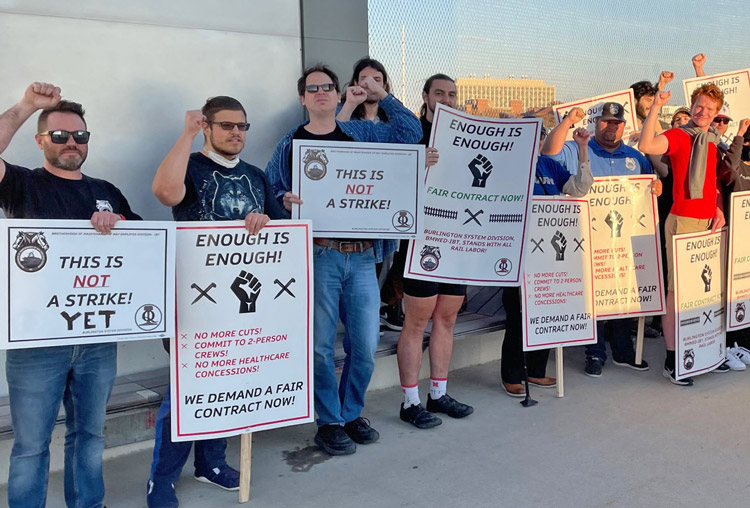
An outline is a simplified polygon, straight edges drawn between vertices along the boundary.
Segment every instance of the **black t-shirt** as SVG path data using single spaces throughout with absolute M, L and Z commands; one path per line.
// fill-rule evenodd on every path
M 54 175 L 43 168 L 30 169 L 6 163 L 5 177 L 0 182 L 0 206 L 8 218 L 89 220 L 96 211 L 109 211 L 131 220 L 141 220 L 139 216 L 132 211 L 126 199 L 114 185 L 106 181 L 84 175 L 80 180 L 65 179 Z
M 427 120 L 425 115 L 420 118 L 421 127 L 422 125 L 423 136 L 419 143 L 425 145 L 425 146 L 429 145 L 430 136 L 432 128 L 432 123 Z
M 186 192 L 182 201 L 172 208 L 173 218 L 178 221 L 243 220 L 248 213 L 265 213 L 272 219 L 283 219 L 287 216 L 273 196 L 273 192 L 264 172 L 258 168 L 241 160 L 234 168 L 225 168 L 199 152 L 190 154 L 185 180 Z

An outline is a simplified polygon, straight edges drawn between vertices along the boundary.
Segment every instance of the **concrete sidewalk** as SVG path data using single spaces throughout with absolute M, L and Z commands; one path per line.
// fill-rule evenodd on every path
M 359 448 L 355 455 L 333 458 L 321 453 L 313 444 L 314 424 L 262 432 L 254 436 L 251 499 L 247 505 L 258 508 L 283 507 L 538 507 L 579 508 L 719 506 L 726 507 L 748 506 L 750 495 L 749 461 L 750 371 L 699 376 L 694 387 L 676 387 L 662 377 L 663 340 L 647 340 L 644 357 L 651 363 L 651 371 L 639 372 L 606 363 L 602 377 L 596 380 L 583 375 L 583 348 L 565 350 L 565 398 L 556 398 L 554 389 L 532 388 L 532 395 L 540 404 L 526 409 L 500 389 L 498 362 L 453 371 L 448 386 L 451 396 L 475 406 L 475 413 L 462 421 L 443 417 L 443 426 L 421 431 L 398 420 L 398 408 L 402 398 L 398 388 L 369 392 L 366 415 L 381 434 L 380 442 Z M 152 451 L 145 450 L 105 462 L 106 504 L 111 508 L 144 508 L 145 488 Z M 191 459 L 176 489 L 182 508 L 237 507 L 237 494 L 193 481 Z M 51 475 L 48 508 L 64 507 L 61 472 Z M 238 465 L 239 437 L 230 439 L 229 463 Z M 426 399 L 427 383 L 420 383 L 422 398 Z M 554 375 L 554 353 L 548 371 Z M 0 493 L 3 505 L 7 496 L 4 488 Z

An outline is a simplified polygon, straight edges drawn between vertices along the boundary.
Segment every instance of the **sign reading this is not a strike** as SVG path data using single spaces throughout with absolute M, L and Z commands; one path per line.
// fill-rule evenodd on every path
M 271 221 L 256 235 L 249 234 L 241 224 L 194 222 L 177 223 L 177 242 L 180 255 L 177 261 L 177 331 L 171 345 L 172 440 L 179 441 L 216 438 L 310 422 L 313 418 L 312 399 L 312 319 L 313 297 L 312 260 L 312 229 L 309 221 Z

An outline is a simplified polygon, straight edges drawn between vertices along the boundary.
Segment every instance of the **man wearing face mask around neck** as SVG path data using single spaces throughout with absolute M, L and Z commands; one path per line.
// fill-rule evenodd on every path
M 158 168 L 151 189 L 162 204 L 171 207 L 174 219 L 180 221 L 210 221 L 243 220 L 249 233 L 256 235 L 269 220 L 285 218 L 283 209 L 273 196 L 272 190 L 262 170 L 241 160 L 239 155 L 245 145 L 246 133 L 249 128 L 245 111 L 240 102 L 230 97 L 221 96 L 208 99 L 202 110 L 188 111 L 185 116 L 184 131 Z M 177 508 L 178 502 L 174 487 L 188 458 L 192 442 L 171 442 L 169 386 L 157 416 L 153 462 L 147 487 L 147 504 L 149 508 Z M 224 438 L 195 441 L 195 479 L 228 490 L 238 490 L 240 474 L 226 463 L 225 453 L 227 442 Z M 205 141 L 201 152 L 190 153 L 194 139 L 202 130 Z

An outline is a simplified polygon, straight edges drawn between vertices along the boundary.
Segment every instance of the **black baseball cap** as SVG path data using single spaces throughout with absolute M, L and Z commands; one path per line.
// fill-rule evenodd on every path
M 603 105 L 601 114 L 599 118 L 603 120 L 614 120 L 622 122 L 625 122 L 624 113 L 624 109 L 622 105 L 618 103 L 614 102 L 607 102 Z

